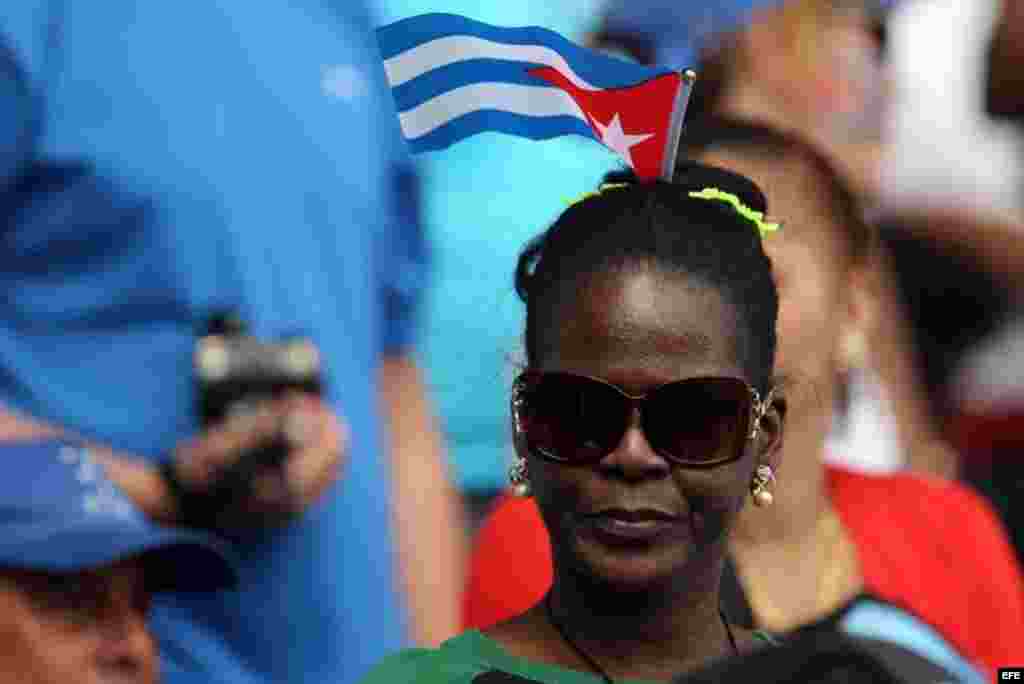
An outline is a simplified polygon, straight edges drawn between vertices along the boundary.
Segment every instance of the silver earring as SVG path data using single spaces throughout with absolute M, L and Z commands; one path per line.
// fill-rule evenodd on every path
M 518 497 L 530 497 L 531 491 L 526 461 L 523 457 L 516 457 L 515 461 L 509 470 L 508 475 L 509 480 L 512 486 L 512 493 Z
M 759 507 L 764 507 L 769 506 L 773 503 L 774 497 L 769 487 L 776 479 L 773 469 L 767 465 L 759 465 L 752 479 L 751 490 L 752 497 L 755 505 Z
M 762 420 L 772 405 L 776 388 L 772 387 L 762 401 L 755 389 L 754 394 L 754 400 L 752 410 L 751 428 L 748 437 L 751 440 L 756 440 L 760 433 Z

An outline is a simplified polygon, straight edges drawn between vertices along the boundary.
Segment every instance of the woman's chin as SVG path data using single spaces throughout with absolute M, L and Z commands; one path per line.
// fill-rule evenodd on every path
M 691 550 L 687 548 L 670 547 L 662 545 L 651 547 L 608 547 L 580 538 L 576 551 L 578 566 L 595 581 L 613 588 L 617 591 L 629 593 L 648 591 L 671 581 L 685 566 Z

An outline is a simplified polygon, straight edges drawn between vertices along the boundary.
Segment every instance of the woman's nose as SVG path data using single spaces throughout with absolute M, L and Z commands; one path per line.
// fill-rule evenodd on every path
M 670 463 L 655 451 L 643 430 L 640 409 L 634 407 L 627 427 L 618 445 L 599 463 L 602 469 L 610 474 L 615 473 L 628 480 L 638 480 L 665 477 L 670 473 L 671 467 Z

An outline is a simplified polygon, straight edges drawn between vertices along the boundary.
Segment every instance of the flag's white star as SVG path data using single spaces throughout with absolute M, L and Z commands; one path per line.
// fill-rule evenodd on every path
M 630 149 L 638 144 L 652 137 L 654 134 L 628 134 L 623 130 L 619 114 L 617 112 L 609 123 L 604 125 L 594 117 L 593 122 L 598 129 L 604 144 L 619 154 L 633 167 L 633 162 Z

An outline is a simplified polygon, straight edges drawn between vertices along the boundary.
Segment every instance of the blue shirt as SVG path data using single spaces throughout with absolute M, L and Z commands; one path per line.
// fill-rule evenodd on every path
M 383 355 L 407 352 L 424 271 L 424 244 L 407 200 L 410 186 L 394 111 L 386 91 L 369 19 L 357 2 L 203 0 L 199 2 L 17 0 L 0 7 L 0 361 L 0 400 L 7 408 L 62 425 L 120 449 L 156 460 L 195 430 L 191 360 L 197 326 L 214 308 L 237 307 L 259 336 L 310 335 L 325 353 L 327 396 L 354 435 L 342 481 L 302 521 L 263 544 L 244 548 L 239 590 L 211 596 L 167 598 L 156 606 L 153 617 L 168 682 L 352 682 L 385 655 L 404 645 L 404 615 L 395 591 L 388 480 L 374 371 Z

